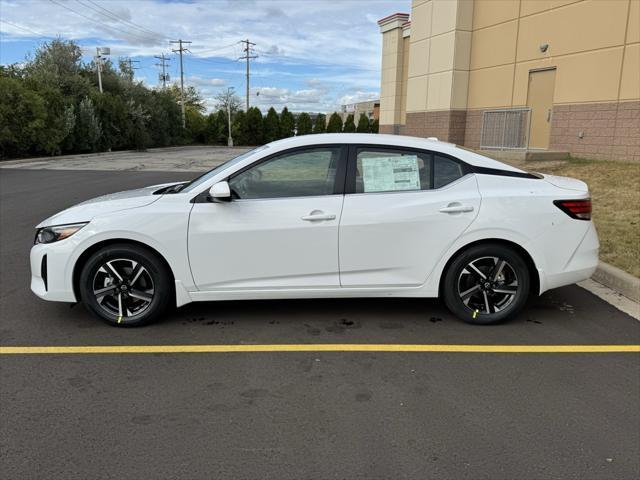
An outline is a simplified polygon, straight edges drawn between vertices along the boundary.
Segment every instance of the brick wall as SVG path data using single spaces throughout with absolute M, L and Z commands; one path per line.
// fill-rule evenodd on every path
M 463 145 L 472 148 L 478 149 L 480 146 L 483 115 L 483 110 L 467 110 L 464 142 Z
M 425 112 L 407 113 L 405 125 L 401 126 L 400 133 L 404 135 L 423 137 L 436 137 L 440 140 L 460 144 L 464 142 L 466 123 L 466 110 L 450 110 L 448 111 Z
M 640 101 L 564 105 L 554 105 L 553 110 L 549 150 L 568 151 L 572 156 L 594 159 L 640 161 Z M 442 140 L 473 148 L 480 148 L 483 114 L 483 110 L 454 110 L 447 111 L 407 113 L 405 125 L 380 125 L 380 132 L 425 137 L 436 137 Z
M 554 105 L 553 110 L 550 143 L 549 150 L 569 151 L 572 156 L 596 159 L 640 161 L 640 102 L 619 102 L 564 105 Z

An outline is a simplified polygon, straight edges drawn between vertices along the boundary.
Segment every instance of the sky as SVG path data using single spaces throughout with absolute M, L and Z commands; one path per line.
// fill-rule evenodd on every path
M 291 111 L 332 112 L 342 104 L 379 98 L 381 38 L 376 21 L 394 12 L 410 12 L 410 0 L 213 0 L 197 1 L 135 0 L 0 0 L 0 65 L 22 62 L 41 44 L 57 37 L 77 42 L 82 48 L 86 61 L 90 61 L 98 46 L 111 47 L 111 59 L 115 65 L 121 56 L 139 61 L 134 77 L 149 86 L 159 85 L 156 55 L 163 53 L 170 58 L 168 70 L 172 82 L 179 81 L 179 59 L 170 41 L 180 39 L 192 41 L 184 55 L 185 84 L 199 88 L 209 110 L 215 107 L 215 94 L 232 86 L 244 102 L 245 92 L 245 61 L 237 59 L 245 54 L 239 40 L 248 39 L 256 44 L 252 53 L 258 57 L 251 61 L 250 104 L 266 111 L 271 105 L 280 110 L 286 105 Z

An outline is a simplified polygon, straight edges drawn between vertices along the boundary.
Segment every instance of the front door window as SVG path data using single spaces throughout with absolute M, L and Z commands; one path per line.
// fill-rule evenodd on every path
M 321 196 L 334 194 L 337 167 L 340 154 L 340 147 L 326 147 L 286 153 L 261 163 L 232 177 L 229 181 L 232 194 L 237 199 L 258 199 L 292 197 Z

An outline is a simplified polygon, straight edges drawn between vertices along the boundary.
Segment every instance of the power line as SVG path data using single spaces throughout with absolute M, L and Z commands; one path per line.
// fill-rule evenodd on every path
M 183 57 L 183 52 L 188 51 L 188 49 L 183 47 L 183 44 L 191 44 L 191 41 L 185 41 L 181 39 L 176 41 L 172 41 L 169 43 L 177 43 L 180 47 L 177 49 L 172 49 L 172 52 L 179 52 L 180 58 L 180 68 L 181 90 L 181 104 L 182 122 L 183 128 L 186 128 L 185 106 L 184 97 L 184 80 Z
M 113 12 L 103 7 L 94 1 L 92 0 L 86 0 L 94 6 L 106 13 L 102 13 L 93 8 L 88 5 L 84 4 L 81 0 L 75 0 L 79 3 L 93 10 L 102 15 L 122 22 L 132 27 L 151 35 L 158 36 L 167 39 L 164 35 L 149 29 L 129 20 L 125 19 Z
M 245 48 L 243 50 L 246 54 L 238 59 L 246 59 L 246 110 L 248 113 L 249 107 L 249 101 L 250 79 L 250 60 L 253 59 L 258 58 L 257 55 L 251 55 L 252 51 L 252 47 L 257 44 L 251 42 L 247 39 L 240 42 L 245 44 Z
M 225 59 L 227 58 L 216 59 L 203 57 L 199 57 L 193 55 L 186 57 L 191 61 L 201 62 L 207 65 L 216 64 L 218 65 L 223 64 L 228 64 L 230 63 L 235 64 L 238 60 Z M 189 52 L 192 53 L 194 52 Z
M 49 0 L 50 2 L 74 13 L 79 16 L 99 25 L 105 27 L 118 31 L 125 34 L 125 35 L 137 37 L 139 39 L 144 41 L 148 41 L 150 39 L 147 37 L 143 37 L 137 34 L 123 30 L 111 25 L 105 25 L 101 22 L 83 14 L 71 8 L 66 5 L 55 0 Z
M 47 38 L 54 39 L 57 37 L 53 37 L 42 34 L 31 29 L 27 27 L 18 25 L 4 19 L 0 19 L 0 22 L 2 22 L 24 31 L 32 33 L 36 35 L 37 36 Z
M 199 55 L 204 53 L 208 53 L 220 51 L 237 45 L 242 42 L 238 41 L 231 44 L 220 47 L 219 47 L 212 49 L 201 50 L 196 52 L 192 52 L 195 54 L 193 55 Z

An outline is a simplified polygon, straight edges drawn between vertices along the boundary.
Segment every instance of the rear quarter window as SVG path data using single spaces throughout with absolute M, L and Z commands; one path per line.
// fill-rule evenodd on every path
M 434 169 L 433 188 L 440 188 L 449 184 L 465 175 L 463 165 L 449 158 L 435 154 L 434 157 L 434 163 L 433 167 Z

